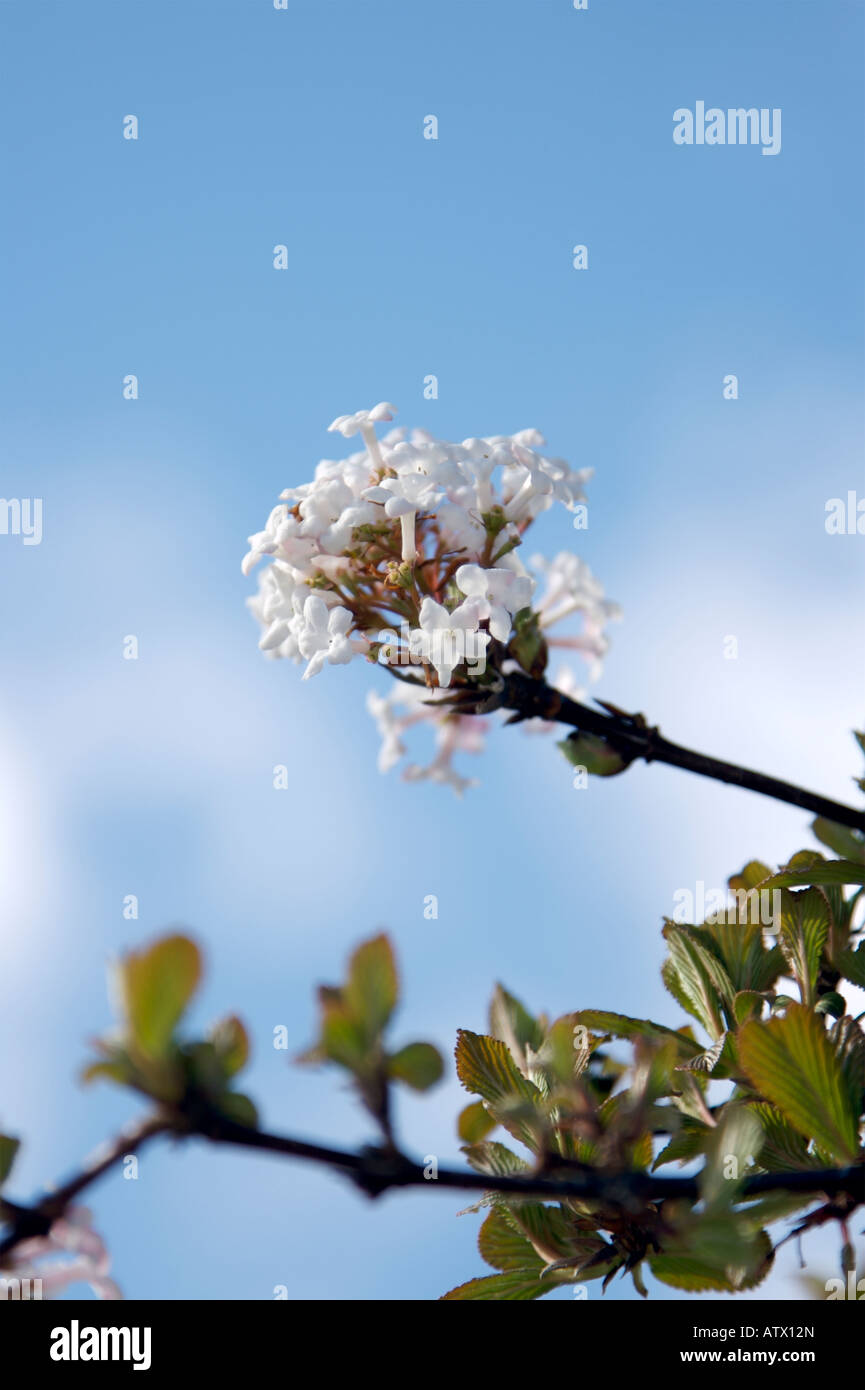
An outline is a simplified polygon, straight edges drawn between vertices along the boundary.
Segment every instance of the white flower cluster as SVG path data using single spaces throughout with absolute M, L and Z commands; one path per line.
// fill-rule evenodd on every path
M 259 645 L 270 656 L 305 662 L 304 680 L 327 664 L 346 664 L 360 654 L 389 667 L 413 666 L 417 684 L 405 683 L 387 699 L 373 695 L 370 707 L 385 736 L 382 765 L 391 766 L 405 726 L 430 718 L 438 727 L 438 753 L 427 770 L 410 765 L 405 775 L 467 785 L 450 767 L 454 751 L 477 751 L 483 720 L 437 708 L 440 689 L 470 683 L 485 671 L 491 650 L 500 670 L 514 659 L 513 642 L 521 623 L 533 623 L 537 641 L 581 651 L 595 676 L 606 647 L 605 624 L 618 613 L 584 563 L 567 552 L 532 564 L 546 581 L 543 597 L 535 601 L 536 579 L 516 554 L 534 518 L 557 502 L 572 511 L 584 500 L 584 485 L 591 473 L 537 452 L 545 441 L 536 430 L 448 443 L 420 430 L 393 429 L 379 439 L 375 425 L 393 420 L 394 407 L 382 402 L 372 409 L 338 417 L 329 428 L 345 437 L 360 436 L 364 448 L 341 460 L 319 462 L 312 482 L 285 490 L 262 531 L 251 536 L 242 568 L 246 575 L 261 558 L 270 558 L 250 607 L 264 630 Z M 580 632 L 570 637 L 550 637 L 549 627 L 577 613 L 583 618 Z

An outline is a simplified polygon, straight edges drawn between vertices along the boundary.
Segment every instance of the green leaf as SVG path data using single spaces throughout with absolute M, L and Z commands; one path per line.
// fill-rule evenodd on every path
M 822 885 L 865 885 L 865 865 L 846 860 L 833 860 L 814 864 L 809 867 L 800 868 L 790 871 L 782 871 L 770 878 L 763 886 L 767 888 L 778 887 L 792 887 Z
M 86 1065 L 81 1071 L 81 1080 L 86 1084 L 98 1079 L 107 1079 L 122 1085 L 132 1085 L 134 1070 L 128 1060 L 118 1057 L 113 1060 L 101 1060 Z
M 856 949 L 847 949 L 838 957 L 837 966 L 845 978 L 858 987 L 865 989 L 865 941 L 860 941 Z
M 320 1043 L 300 1060 L 329 1060 L 355 1073 L 363 1071 L 369 1059 L 369 1043 L 365 1029 L 353 1010 L 339 997 L 326 997 L 324 993 L 319 993 L 322 1007 Z
M 648 1260 L 649 1267 L 654 1277 L 662 1283 L 687 1292 L 732 1291 L 732 1286 L 724 1273 L 702 1261 L 698 1257 L 682 1254 L 661 1254 L 650 1256 Z
M 816 1013 L 827 1015 L 838 1018 L 846 1013 L 846 1002 L 842 996 L 836 992 L 830 991 L 821 995 L 814 1006 Z
M 529 1301 L 542 1297 L 562 1281 L 552 1278 L 540 1279 L 534 1269 L 524 1270 L 513 1270 L 486 1277 L 474 1279 L 451 1290 L 443 1296 L 441 1301 Z
M 258 1115 L 256 1107 L 251 1098 L 240 1092 L 225 1091 L 219 1097 L 217 1103 L 218 1110 L 227 1117 L 237 1123 L 253 1129 L 258 1127 Z
M 670 957 L 682 993 L 688 1001 L 688 1010 L 702 1025 L 714 1041 L 724 1033 L 725 1027 L 722 1009 L 726 1004 L 731 1010 L 735 991 L 723 965 L 697 938 L 689 928 L 668 922 L 662 931 L 670 950 Z
M 829 911 L 825 897 L 814 887 L 794 894 L 786 890 L 782 891 L 780 945 L 803 994 L 803 1003 L 812 1004 L 822 954 L 829 932 Z
M 769 867 L 759 861 L 754 860 L 748 862 L 739 873 L 732 875 L 728 880 L 729 887 L 735 892 L 745 891 L 750 892 L 764 882 L 771 873 Z
M 736 995 L 733 1004 L 733 1011 L 736 1024 L 740 1025 L 752 1018 L 759 1018 L 764 1004 L 764 999 L 761 993 L 751 990 L 740 990 Z
M 826 1034 L 822 1021 L 803 1005 L 790 1004 L 784 1017 L 746 1023 L 739 1032 L 739 1048 L 741 1064 L 750 1081 L 764 1097 L 778 1107 L 794 1127 L 807 1138 L 812 1139 L 840 1163 L 852 1163 L 858 1152 L 858 1114 L 852 1103 L 841 1060 Z
M 122 1006 L 128 1024 L 131 1042 L 145 1056 L 159 1058 L 166 1055 L 174 1031 L 201 978 L 201 956 L 194 942 L 181 934 L 160 938 L 150 947 L 140 952 L 131 952 L 122 959 L 116 969 Z
M 523 608 L 514 617 L 514 635 L 511 639 L 508 649 L 509 653 L 528 675 L 537 678 L 542 676 L 548 660 L 548 649 L 538 613 L 529 608 Z M 499 550 L 496 558 L 500 559 L 507 550 Z
M 457 1126 L 458 1137 L 468 1144 L 475 1144 L 482 1140 L 497 1127 L 498 1122 L 489 1112 L 481 1101 L 469 1103 L 459 1114 Z
M 582 767 L 590 774 L 603 777 L 616 775 L 624 771 L 629 765 L 629 760 L 624 757 L 603 737 L 586 733 L 576 733 L 557 743 L 570 765 L 577 767 Z
M 722 1207 L 706 1215 L 691 1214 L 662 1253 L 649 1257 L 651 1271 L 661 1282 L 692 1292 L 715 1290 L 733 1292 L 748 1290 L 760 1284 L 769 1272 L 772 1259 L 772 1246 L 765 1232 L 759 1228 L 753 1229 L 751 1217 L 746 1213 L 732 1212 Z
M 425 1042 L 417 1042 L 408 1044 L 387 1059 L 387 1072 L 390 1077 L 403 1082 L 418 1091 L 426 1091 L 439 1081 L 443 1075 L 444 1067 L 441 1055 L 433 1045 Z
M 520 1063 L 524 1065 L 527 1045 L 536 1051 L 541 1047 L 545 1032 L 539 1021 L 535 1019 L 518 999 L 497 983 L 491 1001 L 489 1013 L 489 1030 L 491 1035 L 501 1040 Z
M 528 1163 L 510 1150 L 503 1144 L 497 1141 L 486 1141 L 462 1147 L 462 1151 L 469 1165 L 474 1171 L 493 1177 L 514 1176 L 525 1172 L 529 1167 Z
M 350 958 L 348 980 L 344 992 L 346 1006 L 363 1024 L 369 1035 L 374 1037 L 381 1033 L 395 1009 L 398 997 L 398 982 L 394 956 L 389 940 L 383 933 L 361 944 Z
M 534 1251 L 547 1265 L 563 1259 L 571 1260 L 579 1263 L 592 1256 L 600 1248 L 605 1247 L 605 1242 L 595 1233 L 575 1232 L 571 1215 L 566 1213 L 561 1206 L 522 1200 L 515 1204 L 503 1204 L 498 1207 L 499 1214 L 527 1239 Z
M 817 1160 L 808 1153 L 806 1139 L 787 1120 L 777 1107 L 767 1102 L 755 1102 L 750 1107 L 758 1118 L 763 1132 L 763 1140 L 756 1158 L 760 1166 L 771 1172 L 795 1172 L 804 1168 L 816 1166 Z
M 816 837 L 843 860 L 855 863 L 865 863 L 865 836 L 859 831 L 818 816 L 812 823 L 812 829 Z
M 688 928 L 689 935 L 697 940 L 721 962 L 732 987 L 737 992 L 749 990 L 761 992 L 769 989 L 785 967 L 784 957 L 777 947 L 766 948 L 763 938 L 763 928 L 774 924 L 773 915 L 764 913 L 765 900 L 756 895 L 757 890 L 751 888 L 748 899 L 740 899 L 735 908 L 728 911 L 727 919 Z M 762 920 L 767 915 L 770 921 Z
M 699 1178 L 701 1193 L 706 1211 L 729 1208 L 737 1199 L 744 1178 L 754 1155 L 758 1153 L 763 1142 L 763 1133 L 759 1117 L 745 1104 L 729 1103 L 723 1107 L 721 1120 L 710 1136 L 706 1150 L 706 1161 Z
M 20 1146 L 20 1141 L 12 1137 L 0 1134 L 0 1187 L 5 1182 L 10 1173 L 18 1150 Z
M 666 1163 L 675 1162 L 683 1164 L 691 1161 L 704 1151 L 705 1143 L 711 1132 L 708 1126 L 686 1115 L 682 1119 L 682 1127 L 678 1133 L 673 1135 L 665 1147 L 659 1152 L 652 1165 L 653 1172 Z
M 238 1073 L 247 1064 L 250 1049 L 248 1035 L 242 1021 L 234 1015 L 229 1015 L 214 1024 L 209 1031 L 209 1038 L 226 1077 L 230 1077 Z
M 520 1073 L 506 1045 L 498 1039 L 459 1029 L 455 1053 L 458 1077 L 466 1089 L 494 1105 L 506 1100 L 520 1099 L 535 1103 L 540 1099 L 540 1091 Z
M 478 1250 L 487 1264 L 500 1271 L 520 1269 L 525 1270 L 535 1269 L 538 1275 L 544 1264 L 525 1235 L 515 1229 L 498 1209 L 493 1209 L 485 1219 L 478 1235 Z
M 678 1070 L 683 1070 L 704 1073 L 708 1075 L 715 1073 L 723 1051 L 728 1045 L 729 1034 L 723 1033 L 710 1048 L 690 1058 L 679 1066 Z
M 863 1088 L 865 1088 L 865 1035 L 857 1022 L 849 1016 L 838 1017 L 831 1027 L 828 1036 L 840 1064 L 852 1112 L 857 1116 L 861 1114 L 863 1107 Z
M 691 1056 L 700 1053 L 702 1049 L 695 1041 L 683 1033 L 651 1021 L 602 1010 L 584 1009 L 575 1012 L 572 1017 L 576 1024 L 580 1024 L 591 1030 L 626 1039 L 641 1037 L 656 1040 L 675 1040 L 678 1049 L 683 1056 Z

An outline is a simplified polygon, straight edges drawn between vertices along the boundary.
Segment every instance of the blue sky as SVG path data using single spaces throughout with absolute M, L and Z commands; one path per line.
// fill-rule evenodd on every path
M 580 13 L 567 0 L 291 1 L 283 13 L 268 0 L 89 0 L 79 5 L 2 0 L 3 302 L 0 384 L 2 496 L 43 498 L 43 543 L 0 535 L 0 867 L 3 904 L 2 979 L 0 1124 L 24 1138 L 16 1189 L 24 1197 L 67 1170 L 135 1109 L 131 1097 L 73 1083 L 87 1037 L 106 1025 L 105 961 L 170 924 L 183 923 L 206 946 L 210 968 L 194 1020 L 238 1009 L 256 1043 L 250 1085 L 270 1126 L 350 1144 L 368 1133 L 339 1080 L 291 1069 L 269 1040 L 281 1023 L 299 1048 L 311 1038 L 314 983 L 335 978 L 352 943 L 382 925 L 392 931 L 403 970 L 402 1037 L 431 1036 L 449 1053 L 457 1026 L 481 1028 L 495 978 L 548 1012 L 592 1005 L 680 1022 L 660 982 L 660 920 L 680 887 L 721 883 L 749 857 L 781 861 L 808 842 L 806 815 L 669 769 L 640 767 L 578 795 L 552 742 L 498 730 L 465 799 L 376 773 L 377 737 L 362 700 L 379 673 L 331 667 L 312 682 L 259 656 L 239 559 L 284 486 L 301 483 L 335 444 L 324 428 L 336 414 L 391 399 L 405 422 L 449 438 L 541 427 L 555 452 L 596 471 L 580 550 L 625 612 L 596 693 L 658 721 L 668 736 L 848 800 L 858 768 L 849 729 L 862 726 L 862 662 L 853 594 L 862 590 L 861 537 L 826 535 L 825 502 L 862 486 L 862 4 L 772 0 L 591 3 Z M 108 1180 L 91 1200 L 129 1297 L 266 1299 L 280 1283 L 296 1298 L 429 1298 L 480 1271 L 474 1219 L 447 1195 L 394 1196 L 371 1207 L 327 1174 L 222 1152 L 150 1150 L 137 1183 Z M 783 150 L 674 145 L 673 110 L 698 102 L 783 110 Z M 415 1152 L 456 1156 L 454 1079 L 428 1098 L 400 1103 L 401 1129 Z M 565 513 L 538 523 L 537 549 L 570 548 L 575 537 Z M 797 1296 L 795 1252 L 786 1246 L 771 1294 Z M 834 1273 L 834 1244 L 812 1240 L 813 1269 Z M 273 764 L 291 764 L 292 790 L 272 790 Z M 126 893 L 141 899 L 137 923 L 121 916 Z M 122 660 L 122 639 L 137 634 L 140 660 Z M 575 244 L 589 247 L 589 270 L 571 268 Z M 139 140 L 121 138 L 126 114 L 139 116 Z M 722 399 L 726 374 L 739 377 L 739 400 Z M 439 896 L 438 922 L 422 917 L 427 893 Z M 437 115 L 439 140 L 422 139 L 425 115 Z M 288 247 L 289 269 L 273 270 L 274 245 Z M 122 399 L 128 373 L 139 377 L 139 399 Z M 422 395 L 427 373 L 439 377 L 438 400 Z M 738 660 L 723 659 L 728 634 L 739 638 Z

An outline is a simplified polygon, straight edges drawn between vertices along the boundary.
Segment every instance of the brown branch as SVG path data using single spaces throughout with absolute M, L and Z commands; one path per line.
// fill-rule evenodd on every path
M 534 679 L 518 671 L 502 677 L 503 686 L 478 711 L 499 707 L 515 711 L 515 722 L 535 717 L 563 724 L 581 732 L 603 737 L 627 762 L 638 760 L 664 763 L 722 782 L 740 787 L 804 809 L 843 825 L 865 831 L 865 812 L 762 773 L 682 747 L 663 737 L 657 727 L 650 727 L 642 715 L 631 715 L 606 704 L 603 712 L 584 706 L 549 686 L 541 679 Z
M 58 1188 L 51 1191 L 38 1203 L 31 1207 L 23 1207 L 0 1197 L 0 1218 L 12 1227 L 11 1231 L 0 1243 L 0 1259 L 22 1240 L 46 1235 L 54 1221 L 60 1218 L 77 1196 L 104 1175 L 121 1159 L 136 1152 L 153 1136 L 170 1131 L 170 1122 L 164 1116 L 149 1116 L 126 1128 L 109 1144 L 96 1152 L 79 1173 Z
M 639 1172 L 607 1173 L 574 1163 L 562 1164 L 556 1174 L 556 1159 L 551 1158 L 546 1169 L 521 1176 L 493 1176 L 462 1169 L 438 1168 L 435 1176 L 427 1176 L 426 1167 L 393 1149 L 369 1147 L 355 1153 L 243 1126 L 214 1112 L 201 1114 L 195 1128 L 178 1127 L 179 1117 L 155 1116 L 119 1136 L 102 1155 L 54 1192 L 32 1207 L 23 1207 L 0 1199 L 0 1214 L 11 1229 L 0 1244 L 0 1263 L 20 1241 L 46 1233 L 75 1197 L 105 1174 L 117 1161 L 157 1135 L 171 1133 L 178 1137 L 200 1137 L 212 1142 L 319 1163 L 344 1174 L 371 1198 L 395 1188 L 433 1187 L 553 1200 L 572 1198 L 597 1202 L 632 1212 L 669 1199 L 699 1200 L 702 1194 L 698 1178 L 652 1176 Z M 865 1203 L 865 1167 L 859 1164 L 843 1168 L 752 1175 L 741 1182 L 740 1200 L 751 1199 L 769 1192 L 812 1193 L 836 1201 L 846 1214 Z

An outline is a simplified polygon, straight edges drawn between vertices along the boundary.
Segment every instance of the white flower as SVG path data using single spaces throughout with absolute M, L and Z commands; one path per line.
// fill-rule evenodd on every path
M 437 520 L 442 537 L 450 548 L 463 551 L 475 556 L 480 555 L 487 538 L 487 532 L 479 519 L 478 510 L 468 510 L 457 502 L 447 500 L 437 508 Z
M 478 633 L 479 617 L 478 605 L 471 600 L 459 605 L 452 613 L 428 595 L 422 602 L 419 616 L 421 645 L 424 654 L 436 670 L 440 686 L 444 688 L 449 686 L 454 669 L 465 659 L 474 655 L 474 643 L 468 651 L 467 634 Z
M 551 562 L 539 555 L 532 556 L 532 565 L 545 575 L 547 587 L 544 595 L 536 607 L 540 615 L 541 626 L 546 628 L 575 612 L 582 611 L 601 623 L 619 618 L 622 614 L 619 606 L 605 598 L 603 587 L 594 576 L 588 566 L 573 553 L 560 551 Z
M 359 432 L 363 433 L 365 426 L 384 421 L 391 421 L 396 413 L 396 407 L 386 402 L 381 402 L 368 410 L 362 410 L 349 414 L 340 415 L 327 427 L 330 432 L 338 431 L 345 437 L 349 437 Z
M 389 696 L 383 698 L 372 692 L 367 696 L 367 708 L 374 717 L 383 740 L 378 762 L 379 771 L 388 772 L 408 752 L 403 737 L 415 727 L 431 727 L 435 729 L 436 753 L 427 767 L 412 762 L 403 769 L 403 779 L 412 782 L 427 780 L 443 785 L 450 785 L 460 797 L 466 789 L 477 785 L 477 781 L 462 776 L 453 765 L 453 757 L 460 752 L 476 754 L 483 752 L 489 721 L 475 716 L 462 716 L 436 706 L 441 694 L 420 684 L 401 683 Z
M 301 656 L 309 661 L 302 679 L 307 679 L 319 672 L 327 660 L 331 664 L 347 664 L 360 647 L 353 644 L 347 635 L 352 623 L 352 613 L 339 605 L 329 610 L 322 597 L 312 593 L 303 603 L 303 622 L 297 634 L 297 645 Z
M 505 568 L 484 568 L 476 564 L 464 564 L 457 569 L 455 577 L 457 586 L 465 594 L 480 601 L 480 617 L 489 620 L 490 633 L 501 642 L 507 642 L 511 630 L 513 614 L 530 605 L 534 584 L 530 576 L 524 576 Z
M 457 752 L 481 753 L 485 745 L 486 721 L 475 716 L 463 716 L 456 714 L 450 714 L 439 718 L 436 734 L 436 753 L 429 766 L 421 767 L 416 764 L 409 764 L 402 774 L 407 781 L 429 780 L 438 784 L 451 786 L 458 796 L 462 797 L 465 790 L 478 785 L 477 780 L 463 777 L 453 766 L 453 758 Z
M 381 402 L 371 409 L 358 411 L 351 415 L 343 415 L 336 418 L 327 429 L 332 432 L 337 431 L 347 438 L 359 432 L 376 467 L 382 468 L 384 464 L 374 427 L 375 423 L 392 420 L 396 411 L 395 407 L 386 402 Z
M 619 605 L 605 598 L 602 586 L 585 563 L 569 552 L 560 552 L 550 563 L 540 556 L 533 557 L 532 564 L 546 575 L 547 590 L 535 607 L 549 646 L 580 651 L 590 663 L 589 677 L 593 682 L 600 675 L 602 658 L 607 652 L 609 643 L 604 630 L 607 623 L 622 617 Z M 574 636 L 549 635 L 548 628 L 577 613 L 583 617 L 582 631 Z

